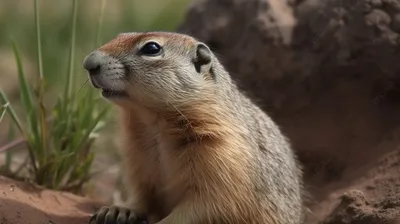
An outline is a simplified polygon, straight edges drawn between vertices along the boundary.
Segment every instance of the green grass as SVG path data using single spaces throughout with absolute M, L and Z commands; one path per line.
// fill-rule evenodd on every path
M 49 189 L 67 190 L 73 192 L 79 192 L 84 184 L 90 179 L 90 169 L 94 156 L 90 149 L 104 124 L 104 120 L 108 110 L 102 100 L 94 97 L 92 89 L 88 89 L 87 94 L 81 94 L 73 88 L 78 85 L 75 81 L 75 49 L 77 12 L 78 0 L 74 0 L 71 14 L 72 25 L 70 35 L 69 65 L 66 71 L 59 70 L 58 75 L 63 73 L 67 76 L 64 88 L 64 94 L 60 95 L 54 104 L 49 106 L 44 102 L 46 79 L 43 70 L 43 64 L 47 62 L 42 57 L 40 15 L 38 0 L 34 0 L 35 19 L 38 75 L 35 86 L 28 84 L 23 67 L 23 63 L 17 43 L 13 40 L 12 45 L 18 71 L 20 98 L 25 113 L 22 117 L 18 116 L 9 100 L 4 93 L 0 91 L 1 108 L 0 113 L 2 119 L 6 111 L 19 131 L 28 152 L 28 162 L 22 164 L 17 170 L 11 170 L 10 165 L 12 158 L 10 151 L 15 144 L 9 142 L 9 147 L 1 147 L 2 151 L 7 151 L 7 161 L 2 170 L 14 177 L 28 179 Z M 26 176 L 22 177 L 18 176 L 24 168 Z M 100 32 L 98 32 L 95 42 L 99 40 Z M 101 22 L 98 22 L 98 30 L 101 30 Z

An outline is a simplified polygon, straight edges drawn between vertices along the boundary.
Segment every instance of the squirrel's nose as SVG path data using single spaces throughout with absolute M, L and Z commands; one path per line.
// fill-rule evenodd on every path
M 85 58 L 83 64 L 84 69 L 86 69 L 89 73 L 92 76 L 100 74 L 101 68 L 102 65 L 104 61 L 104 57 L 102 53 L 98 51 L 94 51 Z

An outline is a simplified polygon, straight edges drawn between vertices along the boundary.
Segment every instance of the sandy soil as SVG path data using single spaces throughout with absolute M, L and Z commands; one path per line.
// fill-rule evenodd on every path
M 346 224 L 395 224 L 400 223 L 400 153 L 397 149 L 397 151 L 390 153 L 382 158 L 377 162 L 368 165 L 366 174 L 361 170 L 348 173 L 346 178 L 332 184 L 326 184 L 319 189 L 309 190 L 313 193 L 314 201 L 310 205 L 312 212 L 307 223 Z M 316 178 L 314 179 L 323 182 L 325 178 Z
M 42 189 L 31 184 L 14 181 L 4 177 L 0 177 L 0 224 L 68 224 L 72 223 L 77 224 L 87 224 L 90 216 L 92 213 L 100 208 L 101 204 L 90 199 L 76 196 L 68 193 L 64 193 Z

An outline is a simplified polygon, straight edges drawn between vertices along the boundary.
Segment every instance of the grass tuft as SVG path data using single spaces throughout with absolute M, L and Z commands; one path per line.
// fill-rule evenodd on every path
M 38 0 L 34 0 L 35 20 L 37 43 L 37 58 L 38 76 L 36 87 L 28 85 L 17 43 L 13 40 L 12 45 L 17 65 L 21 100 L 24 110 L 23 122 L 15 112 L 5 94 L 0 89 L 0 122 L 7 112 L 13 123 L 19 130 L 22 139 L 14 140 L 2 147 L 0 151 L 6 151 L 6 169 L 14 177 L 29 179 L 38 184 L 50 189 L 67 190 L 79 194 L 83 185 L 91 178 L 90 169 L 95 155 L 91 151 L 93 143 L 104 125 L 104 120 L 108 111 L 108 106 L 101 100 L 94 97 L 92 88 L 88 90 L 88 94 L 80 94 L 72 88 L 76 85 L 74 72 L 75 64 L 75 51 L 76 27 L 78 0 L 73 0 L 72 13 L 72 22 L 69 59 L 69 64 L 66 72 L 67 76 L 63 94 L 59 96 L 55 104 L 49 106 L 44 102 L 46 77 L 43 73 L 43 66 L 42 51 L 40 18 Z M 29 159 L 15 170 L 11 170 L 10 166 L 12 159 L 11 149 L 20 143 L 25 141 Z M 99 41 L 102 16 L 100 16 L 97 35 L 95 42 Z

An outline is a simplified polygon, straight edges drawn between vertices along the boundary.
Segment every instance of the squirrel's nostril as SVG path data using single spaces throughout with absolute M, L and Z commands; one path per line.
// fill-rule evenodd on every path
M 101 70 L 101 64 L 103 63 L 104 59 L 102 55 L 99 52 L 95 51 L 86 57 L 84 61 L 83 66 L 89 73 L 91 75 L 99 75 Z
M 100 74 L 101 69 L 100 65 L 97 65 L 96 67 L 89 69 L 87 69 L 90 75 L 96 75 Z

